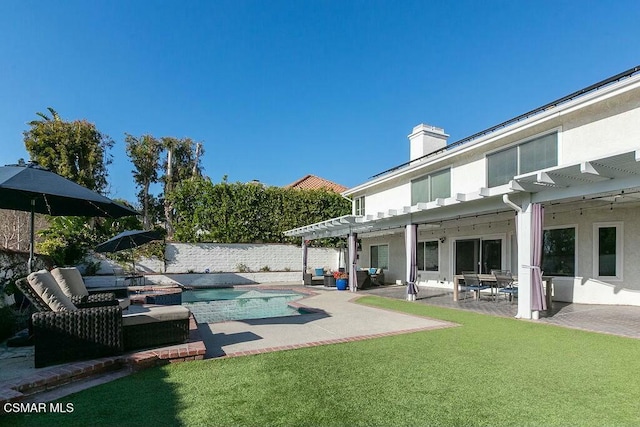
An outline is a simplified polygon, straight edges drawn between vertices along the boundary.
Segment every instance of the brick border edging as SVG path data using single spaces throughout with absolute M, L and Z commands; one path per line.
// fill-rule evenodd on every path
M 431 330 L 443 329 L 455 326 L 454 324 L 444 324 L 442 325 L 438 325 L 426 327 L 409 329 L 375 334 L 363 335 L 352 337 L 318 341 L 306 343 L 295 344 L 268 348 L 243 351 L 228 354 L 215 358 L 220 359 L 245 356 L 280 351 L 290 350 L 313 347 L 325 345 L 345 343 L 360 341 L 377 338 L 393 336 Z
M 29 396 L 102 373 L 113 370 L 126 369 L 133 372 L 152 367 L 172 363 L 204 359 L 206 348 L 202 340 L 193 315 L 191 315 L 189 324 L 190 330 L 190 338 L 186 343 L 160 348 L 146 350 L 93 360 L 73 362 L 56 366 L 44 368 L 44 371 L 37 372 L 25 378 L 10 380 L 0 384 L 0 405 L 11 402 L 17 402 Z
M 0 392 L 0 405 L 6 403 L 19 401 L 28 396 L 54 388 L 101 373 L 122 368 L 122 361 L 120 356 L 114 356 L 88 361 L 75 362 L 48 368 L 43 372 L 37 372 L 26 378 L 10 380 L 1 385 Z

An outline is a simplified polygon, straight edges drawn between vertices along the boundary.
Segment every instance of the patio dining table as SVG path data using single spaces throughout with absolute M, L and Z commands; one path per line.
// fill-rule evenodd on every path
M 547 309 L 552 308 L 552 282 L 553 276 L 543 276 L 542 279 L 545 284 L 545 296 L 547 305 Z M 489 284 L 492 288 L 493 293 L 493 287 L 496 287 L 497 281 L 493 274 L 478 274 L 478 277 L 481 282 L 485 282 Z M 459 283 L 461 279 L 464 279 L 463 275 L 454 275 L 453 301 L 459 301 Z M 513 276 L 514 281 L 517 282 L 517 276 Z M 474 300 L 476 297 L 474 293 Z

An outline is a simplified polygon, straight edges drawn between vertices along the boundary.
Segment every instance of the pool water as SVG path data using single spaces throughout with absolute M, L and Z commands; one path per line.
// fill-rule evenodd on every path
M 284 290 L 240 290 L 236 288 L 223 288 L 221 289 L 197 289 L 184 291 L 182 295 L 182 304 L 190 309 L 198 323 L 212 323 L 235 320 L 256 319 L 289 316 L 301 314 L 299 310 L 288 305 L 289 302 L 299 300 L 305 296 L 294 291 Z

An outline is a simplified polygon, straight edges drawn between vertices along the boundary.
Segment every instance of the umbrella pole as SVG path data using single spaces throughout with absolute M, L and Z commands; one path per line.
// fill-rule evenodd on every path
M 35 219 L 35 199 L 31 200 L 30 224 L 30 247 L 28 263 L 27 268 L 28 273 L 31 273 L 33 271 L 34 257 L 35 233 L 34 229 Z

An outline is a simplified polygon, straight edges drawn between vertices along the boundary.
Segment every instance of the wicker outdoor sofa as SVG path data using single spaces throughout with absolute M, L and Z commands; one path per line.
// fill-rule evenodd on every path
M 145 306 L 127 309 L 125 315 L 118 301 L 112 293 L 105 293 L 71 297 L 62 303 L 63 307 L 51 302 L 51 293 L 55 298 L 65 299 L 59 295 L 60 289 L 55 289 L 55 279 L 44 269 L 16 282 L 18 288 L 32 304 L 36 312 L 32 314 L 30 328 L 35 347 L 35 368 L 74 361 L 118 355 L 131 350 L 185 342 L 189 336 L 189 310 L 182 306 Z M 33 284 L 38 281 L 46 283 L 44 294 L 40 283 Z

